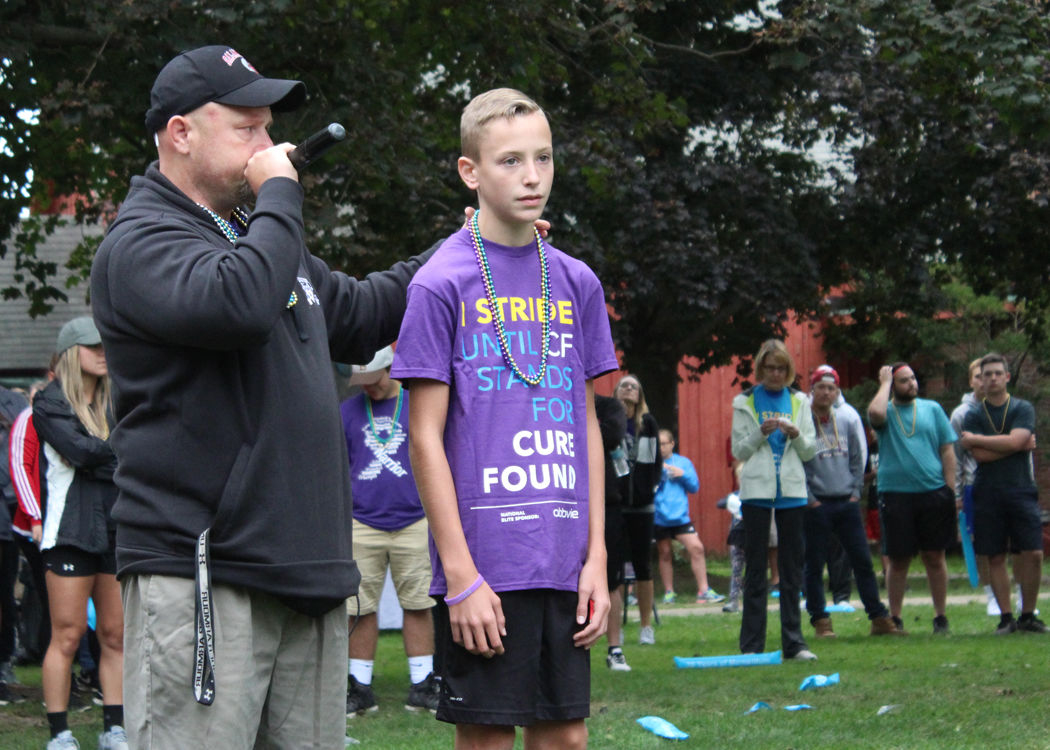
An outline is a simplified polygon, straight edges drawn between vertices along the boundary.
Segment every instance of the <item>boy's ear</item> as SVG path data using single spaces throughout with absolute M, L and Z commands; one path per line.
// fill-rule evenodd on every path
M 461 156 L 458 160 L 457 165 L 459 174 L 461 179 L 468 188 L 472 190 L 476 190 L 478 186 L 477 167 L 476 163 L 471 159 L 465 156 Z

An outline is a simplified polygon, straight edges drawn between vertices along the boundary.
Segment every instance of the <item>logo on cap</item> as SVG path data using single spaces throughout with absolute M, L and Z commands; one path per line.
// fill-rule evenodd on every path
M 258 71 L 241 55 L 234 49 L 230 48 L 225 51 L 222 56 L 222 60 L 229 66 L 232 66 L 235 61 L 240 60 L 242 65 L 247 69 L 258 75 Z

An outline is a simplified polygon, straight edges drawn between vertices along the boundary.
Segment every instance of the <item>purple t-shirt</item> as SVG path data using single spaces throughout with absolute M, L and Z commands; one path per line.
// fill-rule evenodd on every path
M 397 397 L 371 403 L 373 419 L 370 425 L 365 402 L 366 394 L 362 393 L 343 402 L 341 412 L 349 457 L 354 519 L 374 528 L 386 531 L 400 530 L 425 517 L 412 474 L 408 451 L 408 435 L 409 393 L 402 388 L 402 403 L 398 421 L 394 422 Z
M 547 373 L 540 385 L 529 387 L 516 377 L 502 355 L 468 230 L 453 234 L 416 275 L 408 288 L 408 302 L 391 373 L 400 380 L 420 378 L 442 381 L 451 387 L 444 442 L 457 494 L 462 525 L 474 563 L 494 591 L 546 588 L 575 591 L 586 554 L 588 531 L 588 483 L 585 381 L 618 367 L 611 338 L 608 315 L 600 282 L 585 264 L 547 245 L 550 273 L 552 314 Z M 513 358 L 529 378 L 539 372 L 542 331 L 540 269 L 536 245 L 508 247 L 486 242 L 485 247 Z M 433 594 L 445 594 L 448 588 L 432 539 Z

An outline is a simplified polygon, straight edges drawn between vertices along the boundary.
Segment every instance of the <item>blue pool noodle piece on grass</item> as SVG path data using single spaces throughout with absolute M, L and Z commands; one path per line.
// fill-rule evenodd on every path
M 830 675 L 822 675 L 818 674 L 809 676 L 804 679 L 800 685 L 800 691 L 828 686 L 838 684 L 840 680 L 840 676 L 837 672 Z
M 778 651 L 756 654 L 746 654 L 700 657 L 673 657 L 676 668 L 709 668 L 782 664 L 782 653 Z
M 637 723 L 647 730 L 655 734 L 659 737 L 676 740 L 684 740 L 689 738 L 689 734 L 683 732 L 676 727 L 667 720 L 657 716 L 645 716 L 637 719 Z

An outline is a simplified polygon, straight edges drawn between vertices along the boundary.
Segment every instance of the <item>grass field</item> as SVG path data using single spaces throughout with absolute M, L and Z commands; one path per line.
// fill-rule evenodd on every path
M 1046 716 L 1050 698 L 1050 636 L 1016 634 L 1001 638 L 991 634 L 997 619 L 985 615 L 983 602 L 949 605 L 952 635 L 938 638 L 931 634 L 932 611 L 920 576 L 911 581 L 915 598 L 903 613 L 910 636 L 870 638 L 864 612 L 832 615 L 838 639 L 815 641 L 807 624 L 804 629 L 819 662 L 721 669 L 675 669 L 673 656 L 735 654 L 740 615 L 722 614 L 717 604 L 704 607 L 705 614 L 677 614 L 694 608 L 682 605 L 662 606 L 656 646 L 637 646 L 637 623 L 626 626 L 626 651 L 633 672 L 611 674 L 604 665 L 604 646 L 592 654 L 592 718 L 588 721 L 592 748 L 659 748 L 669 743 L 636 725 L 637 717 L 660 715 L 691 735 L 683 746 L 730 748 L 977 748 L 997 747 L 1050 748 Z M 365 747 L 416 750 L 452 747 L 452 729 L 427 715 L 409 714 L 402 706 L 407 688 L 407 672 L 398 632 L 381 634 L 374 687 L 381 707 L 378 713 L 348 721 L 348 733 Z M 0 708 L 0 747 L 4 750 L 41 749 L 47 741 L 46 723 L 39 700 L 39 669 L 17 670 L 36 700 Z M 84 748 L 95 748 L 102 711 L 97 708 L 70 717 L 75 733 Z M 807 675 L 840 673 L 840 684 L 801 693 L 798 686 Z M 776 611 L 770 613 L 768 650 L 780 646 Z M 956 572 L 950 593 L 973 593 Z M 774 710 L 745 714 L 756 701 L 766 701 Z M 788 712 L 785 705 L 811 704 L 812 710 Z M 715 582 L 719 581 L 719 562 L 714 560 Z M 894 707 L 880 715 L 882 706 Z

